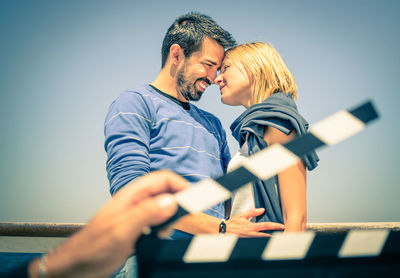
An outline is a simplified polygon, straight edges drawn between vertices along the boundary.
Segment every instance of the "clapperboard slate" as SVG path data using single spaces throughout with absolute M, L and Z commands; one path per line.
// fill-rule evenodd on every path
M 137 245 L 137 254 L 139 277 L 238 277 L 242 278 L 259 277 L 400 277 L 400 232 L 388 230 L 352 230 L 345 232 L 327 234 L 314 232 L 292 233 L 274 232 L 271 238 L 240 238 L 232 234 L 218 235 L 209 234 L 195 235 L 192 239 L 178 240 L 163 240 L 154 235 L 158 231 L 185 214 L 198 212 L 230 198 L 231 192 L 250 182 L 260 179 L 265 180 L 296 163 L 306 154 L 321 147 L 334 145 L 361 131 L 372 121 L 378 118 L 378 114 L 370 101 L 355 108 L 338 112 L 312 126 L 307 134 L 298 137 L 283 145 L 275 144 L 255 154 L 233 171 L 216 179 L 204 180 L 185 190 L 175 194 L 178 204 L 178 212 L 166 223 L 152 229 L 154 234 L 141 237 Z

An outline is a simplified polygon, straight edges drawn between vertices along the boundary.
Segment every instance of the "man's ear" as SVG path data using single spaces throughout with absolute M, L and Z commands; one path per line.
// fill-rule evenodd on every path
M 172 63 L 176 65 L 179 65 L 184 59 L 185 58 L 183 50 L 180 45 L 176 44 L 174 44 L 170 47 L 169 58 L 170 58 Z

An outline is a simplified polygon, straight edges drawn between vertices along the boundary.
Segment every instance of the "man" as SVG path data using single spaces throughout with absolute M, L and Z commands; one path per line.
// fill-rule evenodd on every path
M 171 194 L 186 188 L 188 183 L 184 179 L 169 171 L 158 171 L 145 176 L 120 190 L 109 202 L 105 204 L 90 222 L 81 230 L 48 254 L 11 270 L 5 277 L 29 277 L 33 278 L 40 277 L 110 277 L 125 261 L 134 251 L 136 243 L 143 230 L 147 227 L 162 223 L 172 216 L 177 211 L 177 204 Z
M 154 81 L 150 84 L 123 93 L 112 104 L 105 121 L 105 148 L 108 156 L 107 169 L 111 194 L 115 193 L 127 183 L 149 172 L 160 169 L 170 169 L 192 182 L 196 182 L 206 178 L 214 178 L 223 174 L 230 159 L 230 155 L 225 133 L 219 120 L 213 115 L 198 108 L 189 102 L 198 100 L 215 78 L 224 56 L 224 48 L 231 47 L 236 43 L 231 35 L 208 16 L 197 13 L 189 13 L 177 18 L 168 30 L 163 41 L 162 50 L 162 69 Z M 218 233 L 221 219 L 225 219 L 225 208 L 223 202 L 199 214 L 184 217 L 174 226 L 177 230 L 171 238 L 185 237 L 189 234 L 206 233 Z M 273 223 L 251 223 L 248 219 L 263 213 L 263 209 L 255 209 L 234 217 L 226 222 L 226 232 L 247 236 L 266 236 L 260 230 L 283 229 L 282 225 Z

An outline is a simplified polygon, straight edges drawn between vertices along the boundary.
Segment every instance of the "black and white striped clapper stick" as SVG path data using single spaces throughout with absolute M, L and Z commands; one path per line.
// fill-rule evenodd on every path
M 251 156 L 233 171 L 216 179 L 209 179 L 203 180 L 197 183 L 185 190 L 174 194 L 178 203 L 178 211 L 170 220 L 163 224 L 152 228 L 153 232 L 156 232 L 185 214 L 200 212 L 214 205 L 222 202 L 230 198 L 232 192 L 249 183 L 259 179 L 265 180 L 277 174 L 281 171 L 297 163 L 305 155 L 321 147 L 334 145 L 360 132 L 372 121 L 379 117 L 371 101 L 367 102 L 352 109 L 340 111 L 311 126 L 308 133 L 298 137 L 291 141 L 283 145 L 275 144 Z

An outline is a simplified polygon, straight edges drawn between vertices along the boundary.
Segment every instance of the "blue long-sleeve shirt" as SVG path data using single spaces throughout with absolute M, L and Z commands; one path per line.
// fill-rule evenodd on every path
M 206 178 L 216 178 L 225 172 L 230 158 L 230 154 L 226 139 L 226 135 L 219 120 L 211 114 L 202 110 L 191 104 L 184 107 L 150 85 L 145 85 L 135 89 L 123 92 L 111 105 L 105 120 L 105 148 L 108 157 L 106 166 L 110 187 L 110 191 L 113 195 L 117 190 L 136 178 L 146 173 L 161 169 L 169 169 L 179 174 L 191 182 L 196 182 Z M 224 204 L 219 204 L 204 212 L 210 215 L 220 218 L 224 217 Z

